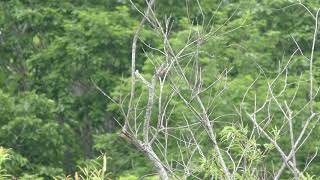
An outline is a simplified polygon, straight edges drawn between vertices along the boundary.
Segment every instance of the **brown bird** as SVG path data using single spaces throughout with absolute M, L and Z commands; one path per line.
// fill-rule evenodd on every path
M 163 63 L 158 69 L 156 73 L 157 73 L 157 76 L 161 79 L 163 79 L 165 76 L 167 72 L 168 68 L 168 64 L 167 63 Z

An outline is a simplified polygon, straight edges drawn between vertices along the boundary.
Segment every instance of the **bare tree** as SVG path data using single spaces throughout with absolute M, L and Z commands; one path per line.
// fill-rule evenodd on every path
M 209 179 L 237 179 L 237 177 L 250 177 L 256 179 L 279 179 L 286 168 L 290 171 L 295 179 L 303 178 L 305 171 L 314 157 L 301 169 L 297 164 L 296 154 L 310 136 L 320 118 L 314 107 L 314 100 L 320 89 L 315 89 L 313 69 L 314 52 L 318 30 L 318 12 L 314 14 L 305 6 L 299 2 L 315 20 L 315 25 L 310 58 L 305 56 L 297 41 L 292 38 L 297 46 L 292 55 L 284 64 L 280 65 L 278 73 L 272 81 L 266 81 L 265 100 L 258 100 L 253 87 L 258 80 L 262 78 L 269 79 L 261 67 L 260 74 L 251 84 L 242 98 L 242 102 L 230 113 L 221 115 L 215 115 L 215 103 L 222 98 L 228 84 L 228 74 L 231 69 L 224 69 L 211 83 L 204 80 L 202 67 L 200 61 L 201 47 L 213 37 L 232 32 L 240 27 L 231 28 L 226 32 L 218 34 L 219 30 L 227 24 L 231 17 L 224 22 L 219 28 L 206 30 L 202 27 L 190 29 L 189 35 L 186 39 L 185 45 L 181 48 L 175 48 L 170 41 L 170 33 L 173 21 L 167 16 L 163 21 L 158 18 L 155 9 L 155 0 L 146 0 L 147 8 L 143 11 L 139 10 L 132 1 L 131 4 L 141 13 L 143 17 L 133 37 L 132 48 L 131 90 L 129 101 L 113 102 L 118 104 L 124 117 L 124 124 L 121 132 L 121 136 L 143 153 L 151 162 L 162 180 L 171 179 L 185 179 L 189 177 L 197 179 L 202 179 L 199 172 L 199 160 L 211 167 Z M 136 68 L 137 45 L 141 30 L 146 26 L 152 29 L 156 37 L 163 41 L 163 48 L 155 48 L 142 41 L 147 48 L 157 56 L 146 55 L 154 66 L 154 71 L 151 77 L 144 76 Z M 289 98 L 285 96 L 288 88 L 292 83 L 288 82 L 289 67 L 297 54 L 304 56 L 309 68 L 307 81 L 298 80 L 295 84 L 297 88 L 294 96 Z M 296 98 L 301 90 L 299 86 L 307 86 L 309 90 L 309 97 L 306 103 L 297 108 L 294 106 Z M 275 171 L 267 170 L 263 161 L 276 152 L 279 156 L 280 167 L 275 167 Z M 280 140 L 290 138 L 291 147 L 290 151 L 283 149 Z M 293 128 L 293 124 L 298 121 L 304 125 L 298 132 Z M 219 122 L 219 119 L 229 116 L 234 120 L 230 123 Z M 169 150 L 174 145 L 179 151 L 169 157 Z M 182 120 L 173 124 L 174 116 L 178 114 Z M 276 122 L 281 128 L 270 127 L 271 122 Z M 145 105 L 141 100 L 141 96 L 147 94 Z M 203 19 L 205 19 L 200 3 L 197 0 Z M 183 109 L 176 110 L 176 104 L 183 105 Z M 265 143 L 263 147 L 258 145 L 258 141 Z M 281 115 L 275 119 L 276 113 Z M 281 136 L 281 134 L 289 134 L 289 136 Z M 139 91 L 137 91 L 137 84 L 139 84 Z

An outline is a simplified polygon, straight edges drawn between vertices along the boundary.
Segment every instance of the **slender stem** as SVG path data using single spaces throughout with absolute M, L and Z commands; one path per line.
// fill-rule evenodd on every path
M 131 56 L 131 89 L 129 102 L 128 107 L 128 111 L 125 119 L 125 123 L 123 127 L 124 132 L 125 131 L 128 129 L 128 125 L 130 116 L 132 109 L 132 102 L 135 95 L 135 85 L 136 77 L 135 79 L 136 63 L 136 56 L 137 46 L 137 42 L 139 38 L 140 33 L 145 22 L 150 13 L 150 9 L 151 7 L 155 2 L 155 0 L 151 0 L 148 4 L 145 14 L 139 24 L 135 32 L 132 43 Z M 129 1 L 133 4 L 131 0 Z
M 314 51 L 317 37 L 318 29 L 318 17 L 320 9 L 318 9 L 317 13 L 316 13 L 314 33 L 313 36 L 312 48 L 310 58 L 309 75 L 310 87 L 310 91 L 309 93 L 311 105 L 310 103 L 310 112 L 313 113 L 313 103 L 312 103 L 314 98 L 313 95 L 313 67 L 314 55 Z

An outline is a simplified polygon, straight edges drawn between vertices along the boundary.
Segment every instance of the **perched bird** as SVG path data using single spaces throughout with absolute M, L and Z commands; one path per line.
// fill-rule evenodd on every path
M 168 70 L 168 63 L 164 62 L 166 63 L 164 63 L 157 69 L 156 74 L 160 79 L 163 79 L 165 76 Z

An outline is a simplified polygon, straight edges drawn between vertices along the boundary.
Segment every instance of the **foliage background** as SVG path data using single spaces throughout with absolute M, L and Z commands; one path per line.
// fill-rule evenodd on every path
M 33 177 L 46 178 L 67 174 L 74 174 L 78 167 L 99 156 L 102 151 L 109 156 L 108 167 L 112 178 L 134 179 L 153 172 L 151 166 L 142 155 L 118 136 L 119 127 L 114 118 L 118 116 L 117 108 L 94 87 L 93 82 L 117 100 L 129 93 L 129 82 L 130 52 L 133 33 L 139 22 L 141 16 L 127 0 L 0 0 L 0 145 L 10 151 L 10 158 L 1 163 L 6 172 L 22 179 Z M 200 28 L 204 21 L 203 33 L 218 28 L 230 17 L 229 21 L 202 47 L 207 54 L 201 55 L 201 65 L 204 69 L 205 81 L 210 82 L 226 68 L 232 68 L 228 81 L 227 95 L 220 99 L 215 110 L 217 116 L 232 111 L 234 105 L 239 104 L 246 89 L 259 74 L 258 64 L 265 71 L 266 77 L 259 80 L 254 90 L 259 93 L 258 100 L 263 101 L 265 88 L 263 84 L 277 74 L 279 65 L 284 63 L 296 47 L 292 37 L 297 41 L 306 55 L 310 53 L 314 22 L 304 7 L 292 5 L 298 2 L 291 0 L 222 0 L 202 0 L 200 3 L 206 18 L 203 20 L 196 0 L 183 1 L 157 1 L 156 7 L 159 18 L 170 14 L 174 21 L 171 37 L 171 41 L 177 51 L 182 46 L 190 28 Z M 290 67 L 289 81 L 296 81 L 308 71 L 302 57 L 296 57 Z M 147 47 L 139 42 L 138 67 L 143 74 L 147 76 L 153 73 L 152 65 L 143 52 Z M 307 147 L 297 155 L 300 163 L 306 161 L 306 155 L 316 151 L 319 144 L 320 131 L 318 127 Z M 145 28 L 140 39 L 156 47 L 161 47 L 162 41 L 154 36 L 149 29 Z M 320 0 L 307 0 L 302 2 L 314 12 L 320 7 Z M 319 157 L 316 158 L 308 173 L 320 176 Z M 319 47 L 315 49 L 315 73 L 319 77 Z M 299 95 L 296 107 L 306 101 L 306 92 Z M 143 9 L 145 5 L 142 0 L 136 2 L 138 8 Z M 295 87 L 291 87 L 293 92 L 287 94 L 288 98 L 293 95 Z M 302 123 L 296 122 L 294 128 L 299 128 Z M 179 123 L 179 113 L 173 115 Z M 177 150 L 173 147 L 169 149 L 173 154 Z M 320 108 L 319 97 L 315 107 Z M 142 96 L 142 103 L 147 97 Z M 269 161 L 270 165 L 277 162 Z

